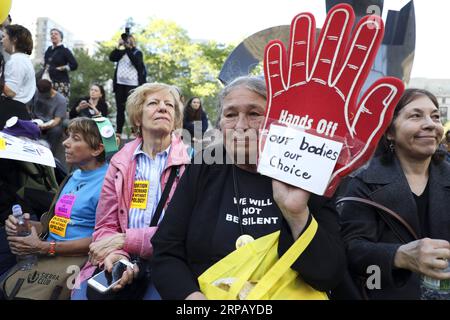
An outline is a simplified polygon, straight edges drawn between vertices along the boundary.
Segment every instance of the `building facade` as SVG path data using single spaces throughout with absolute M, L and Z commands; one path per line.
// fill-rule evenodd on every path
M 418 88 L 427 90 L 434 94 L 437 98 L 440 105 L 441 117 L 442 122 L 445 123 L 450 120 L 450 79 L 437 79 L 417 78 L 413 78 L 408 85 L 408 87 L 413 88 Z

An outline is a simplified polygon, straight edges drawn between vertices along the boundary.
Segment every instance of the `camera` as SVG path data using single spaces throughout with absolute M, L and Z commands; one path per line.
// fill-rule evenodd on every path
M 127 27 L 125 28 L 125 32 L 121 34 L 121 36 L 122 40 L 126 43 L 128 43 L 128 40 L 130 36 L 130 29 L 131 28 Z

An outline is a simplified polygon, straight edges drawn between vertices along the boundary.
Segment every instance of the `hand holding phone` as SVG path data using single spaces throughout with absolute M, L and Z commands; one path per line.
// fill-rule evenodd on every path
M 82 100 L 82 102 L 81 100 L 78 106 L 79 110 L 79 111 L 77 109 L 78 112 L 82 110 L 87 108 L 91 106 L 90 105 L 86 100 Z
M 131 267 L 133 270 L 134 265 L 125 259 L 122 259 L 114 263 L 113 267 L 111 272 L 104 270 L 94 276 L 88 280 L 88 284 L 93 288 L 102 293 L 106 293 L 107 292 L 117 285 L 118 285 L 124 273 L 127 269 L 127 267 Z

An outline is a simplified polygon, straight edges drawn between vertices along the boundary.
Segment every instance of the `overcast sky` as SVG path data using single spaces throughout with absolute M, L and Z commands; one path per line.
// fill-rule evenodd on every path
M 189 36 L 194 39 L 208 39 L 224 42 L 235 42 L 240 41 L 258 31 L 277 25 L 288 25 L 297 13 L 308 11 L 315 14 L 318 26 L 322 26 L 325 16 L 325 0 L 278 0 L 274 1 L 262 0 L 211 0 L 207 1 L 195 0 L 37 0 L 12 0 L 11 14 L 15 23 L 31 26 L 37 17 L 49 17 L 72 32 L 77 40 L 82 40 L 88 43 L 98 40 L 107 40 L 124 25 L 126 19 L 131 16 L 137 23 L 143 23 L 150 17 L 154 17 L 172 20 L 188 31 Z M 450 79 L 450 22 L 450 0 L 415 0 L 417 30 L 415 62 L 412 73 L 412 77 L 444 78 Z M 399 9 L 409 1 L 406 0 L 385 0 L 385 9 Z

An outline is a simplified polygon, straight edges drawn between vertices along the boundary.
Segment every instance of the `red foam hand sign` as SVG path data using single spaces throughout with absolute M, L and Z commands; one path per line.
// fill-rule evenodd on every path
M 404 85 L 399 79 L 388 77 L 380 79 L 373 84 L 358 101 L 361 89 L 368 76 L 384 34 L 384 24 L 379 16 L 365 16 L 350 34 L 355 19 L 353 9 L 348 4 L 339 4 L 331 9 L 328 14 L 316 46 L 315 42 L 315 23 L 314 16 L 308 13 L 303 13 L 296 16 L 291 23 L 289 52 L 286 50 L 282 42 L 278 40 L 270 42 L 265 48 L 264 69 L 268 95 L 266 117 L 263 129 L 265 133 L 274 122 L 300 127 L 312 134 L 343 143 L 343 147 L 327 188 L 325 195 L 330 196 L 334 193 L 340 179 L 365 163 L 372 155 L 379 140 L 392 119 L 394 109 L 404 90 Z

